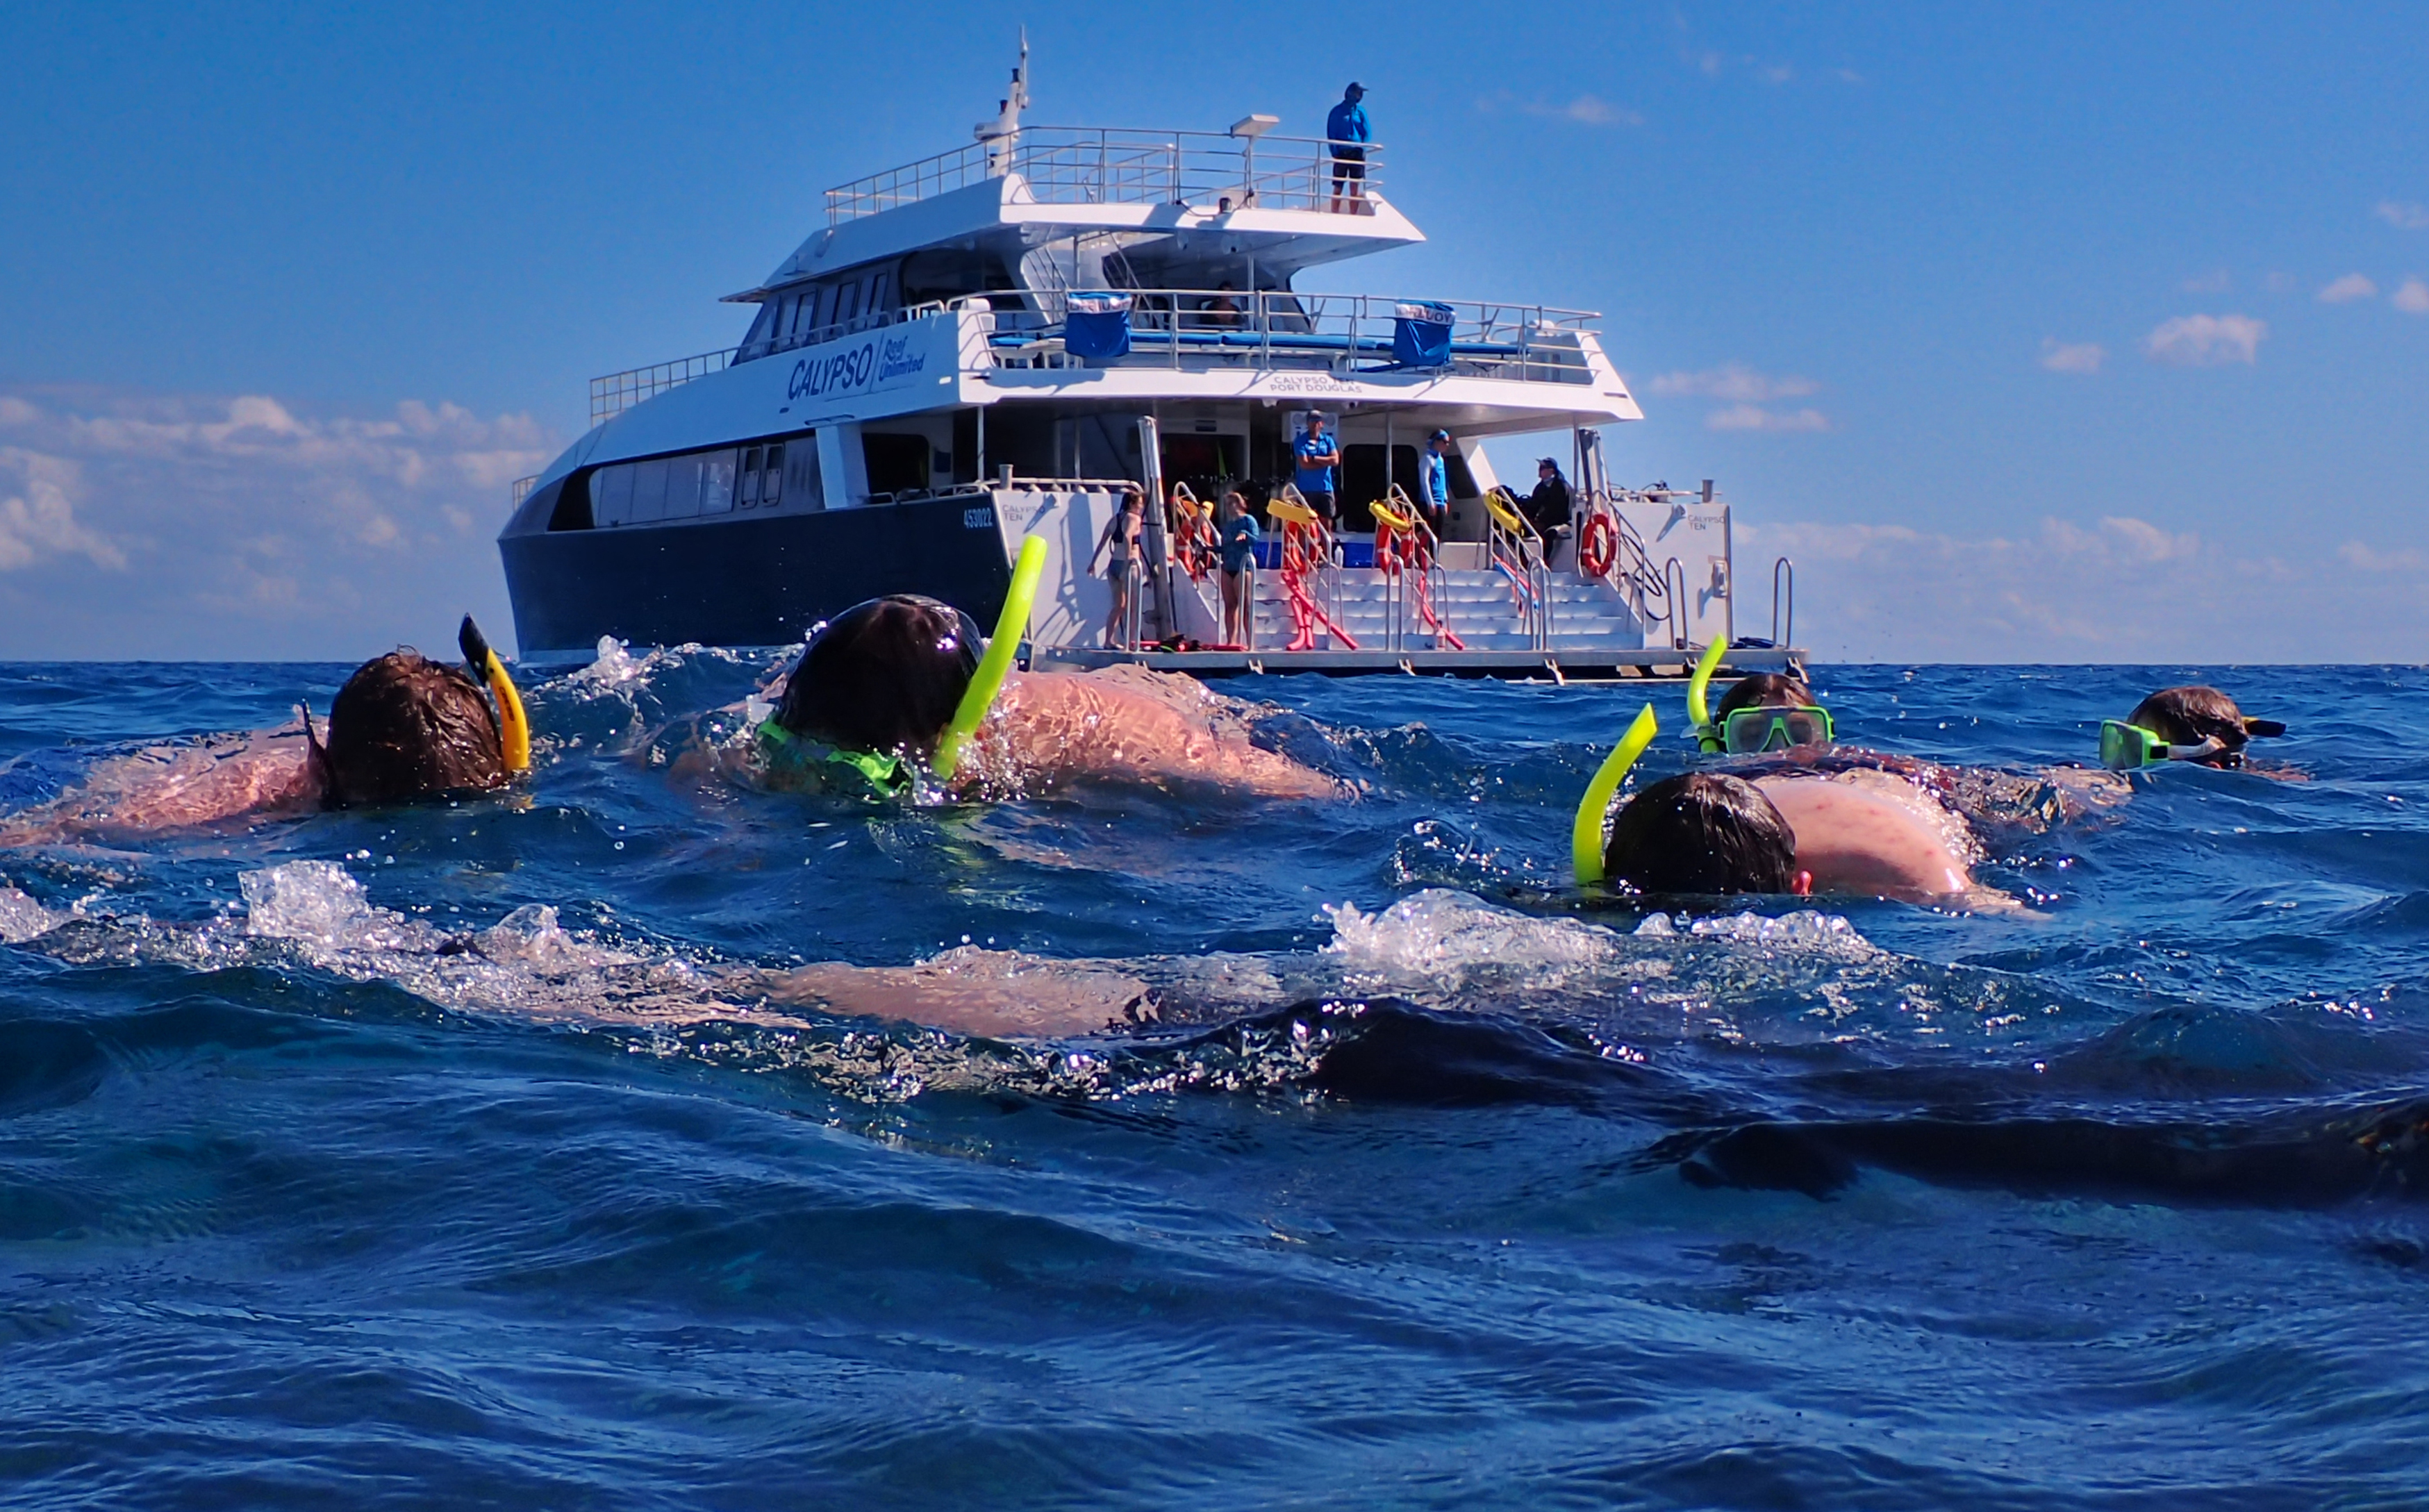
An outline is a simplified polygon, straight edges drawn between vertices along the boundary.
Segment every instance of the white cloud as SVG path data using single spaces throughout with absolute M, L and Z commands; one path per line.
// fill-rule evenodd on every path
M 504 633 L 502 578 L 489 535 L 505 517 L 509 481 L 540 468 L 554 448 L 527 415 L 482 419 L 457 405 L 405 403 L 387 417 L 325 416 L 264 394 L 211 398 L 110 391 L 21 388 L 0 402 L 0 656 L 356 657 L 414 638 L 444 644 L 455 616 L 471 608 Z
M 2049 370 L 2065 373 L 2090 374 L 2100 370 L 2107 355 L 2106 348 L 2097 343 L 2061 343 L 2053 337 L 2044 337 L 2041 366 Z
M 2408 278 L 2391 296 L 2391 303 L 2398 310 L 2413 315 L 2429 314 L 2429 287 L 2417 278 Z
M 2218 315 L 2197 314 L 2170 320 L 2155 329 L 2143 342 L 2151 360 L 2187 367 L 2221 366 L 2239 362 L 2249 365 L 2256 362 L 2256 347 L 2268 333 L 2267 322 L 2242 314 Z
M 1611 103 L 1591 93 L 1581 93 L 1564 102 L 1539 97 L 1520 97 L 1505 90 L 1477 98 L 1476 109 L 1488 114 L 1508 111 L 1528 116 L 1567 121 L 1574 123 L 1599 126 L 1639 125 L 1644 123 L 1640 113 Z
M 2359 272 L 2353 272 L 2337 279 L 2321 289 L 2317 297 L 2322 303 L 2338 304 L 2375 297 L 2379 290 L 2374 282 Z
M 2401 229 L 2429 229 L 2429 206 L 2419 203 L 2384 200 L 2375 206 L 2374 213 L 2378 218 Z
M 1793 67 L 1783 64 L 1762 66 L 1759 71 L 1759 76 L 1766 83 L 1774 85 L 1785 84 L 1793 80 L 1795 74 Z
M 1827 418 L 1819 411 L 1809 407 L 1791 412 L 1772 411 L 1752 403 L 1739 403 L 1710 413 L 1705 420 L 1708 428 L 1720 431 L 1753 431 L 1788 433 L 1826 431 L 1830 428 Z
M 2268 291 L 2279 293 L 2289 292 L 2296 288 L 2297 281 L 2292 274 L 2282 271 L 2272 271 L 2265 276 L 2264 286 Z
M 2198 294 L 2226 292 L 2232 286 L 2231 274 L 2227 269 L 2222 268 L 2186 280 L 2180 285 L 2183 292 Z
M 1865 85 L 1868 81 L 1863 75 L 1855 70 L 1842 67 L 1835 71 L 1837 77 L 1848 84 L 1858 86 Z
M 0 572 L 15 571 L 61 555 L 81 554 L 98 567 L 124 571 L 127 562 L 122 550 L 107 537 L 80 524 L 75 518 L 74 500 L 82 491 L 81 469 L 72 461 L 9 446 L 0 448 L 0 477 L 13 476 L 15 486 L 22 490 L 0 497 Z
M 2359 570 L 2375 573 L 2416 572 L 2429 567 L 2429 558 L 2420 549 L 2404 548 L 2384 552 L 2358 540 L 2348 540 L 2338 549 L 2338 558 Z
M 1697 396 L 1740 403 L 1763 403 L 1780 399 L 1807 397 L 1819 391 L 1820 386 L 1809 378 L 1795 375 L 1776 376 L 1763 374 L 1740 364 L 1733 363 L 1701 371 L 1676 371 L 1658 375 L 1647 381 L 1647 392 L 1661 397 Z
M 2375 551 L 2353 542 L 2334 556 L 2305 561 L 2238 554 L 2217 542 L 2138 518 L 2112 515 L 2088 524 L 2051 517 L 2012 534 L 1970 535 L 1887 523 L 1776 522 L 1741 514 L 1734 524 L 1740 567 L 1789 554 L 1798 566 L 1797 638 L 1823 660 L 1975 663 L 2371 661 L 2408 655 L 2429 633 L 2429 595 L 2421 592 L 2429 559 L 2420 551 Z M 1758 616 L 1769 601 L 1762 586 L 1750 583 L 1739 613 Z M 2250 606 L 2264 594 L 2272 613 L 2256 616 Z

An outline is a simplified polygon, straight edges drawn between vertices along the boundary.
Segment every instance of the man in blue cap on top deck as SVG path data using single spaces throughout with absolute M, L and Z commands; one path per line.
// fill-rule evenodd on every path
M 1352 81 L 1346 89 L 1343 100 L 1330 110 L 1327 122 L 1327 135 L 1332 160 L 1330 212 L 1343 213 L 1345 195 L 1353 213 L 1359 213 L 1363 201 L 1363 183 L 1365 173 L 1366 146 L 1371 140 L 1370 124 L 1363 107 L 1363 86 Z
M 1444 451 L 1450 439 L 1447 430 L 1437 429 L 1430 433 L 1421 458 L 1421 485 L 1418 501 L 1437 537 L 1441 536 L 1446 524 L 1448 498 L 1446 463 Z

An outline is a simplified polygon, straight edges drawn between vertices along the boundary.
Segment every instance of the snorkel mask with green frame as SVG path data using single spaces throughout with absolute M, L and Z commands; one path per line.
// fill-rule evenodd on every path
M 2113 771 L 2138 770 L 2170 761 L 2202 763 L 2239 752 L 2239 748 L 2232 748 L 2215 733 L 2195 744 L 2171 743 L 2148 729 L 2119 720 L 2103 720 L 2101 731 L 2100 756 L 2102 766 Z
M 1828 746 L 1835 741 L 1835 725 L 1828 711 L 1814 705 L 1774 706 L 1735 709 L 1717 723 L 1710 716 L 1708 700 L 1709 684 L 1728 645 L 1718 637 L 1705 649 L 1692 675 L 1688 692 L 1689 713 L 1699 749 L 1706 754 L 1743 754 L 1786 749 L 1801 746 Z
M 939 779 L 950 781 L 957 772 L 964 750 L 996 701 L 1026 635 L 1031 611 L 1046 562 L 1047 547 L 1043 537 L 1030 536 L 1023 541 L 994 635 L 988 639 L 955 711 L 940 737 L 930 765 Z M 884 795 L 897 797 L 913 787 L 916 774 L 900 755 L 836 748 L 785 729 L 772 716 L 757 726 L 757 734 L 771 756 L 815 767 L 825 766 L 853 774 Z M 976 622 L 958 610 L 964 645 L 979 646 Z

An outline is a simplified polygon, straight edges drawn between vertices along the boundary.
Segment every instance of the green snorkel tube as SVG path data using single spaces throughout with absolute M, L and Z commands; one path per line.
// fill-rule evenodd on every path
M 1042 536 L 1031 535 L 1023 540 L 1002 610 L 980 664 L 953 716 L 940 739 L 932 764 L 938 778 L 950 781 L 957 771 L 963 748 L 980 726 L 1000 690 L 1027 633 L 1032 606 L 1046 564 L 1047 543 Z
M 1710 719 L 1707 695 L 1709 684 L 1727 647 L 1727 638 L 1715 638 L 1705 649 L 1695 666 L 1690 681 L 1687 697 L 1689 716 L 1700 751 L 1706 754 L 1717 754 L 1726 751 L 1726 744 L 1719 728 Z
M 1573 825 L 1572 845 L 1573 870 L 1579 887 L 1595 886 L 1605 879 L 1605 823 L 1610 803 L 1629 770 L 1647 749 L 1658 732 L 1658 720 L 1652 704 L 1644 705 L 1590 782 L 1577 811 Z M 1690 696 L 1700 709 L 1700 687 Z

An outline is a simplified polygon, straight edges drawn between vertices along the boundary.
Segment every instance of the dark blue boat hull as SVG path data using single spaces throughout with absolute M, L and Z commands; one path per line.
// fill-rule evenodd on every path
M 609 529 L 547 530 L 540 510 L 524 510 L 499 541 L 521 653 L 588 649 L 604 634 L 636 644 L 783 645 L 800 640 L 810 626 L 868 598 L 890 593 L 924 593 L 965 609 L 984 625 L 995 621 L 1009 585 L 1009 567 L 991 503 L 983 496 L 966 496 L 848 510 Z

